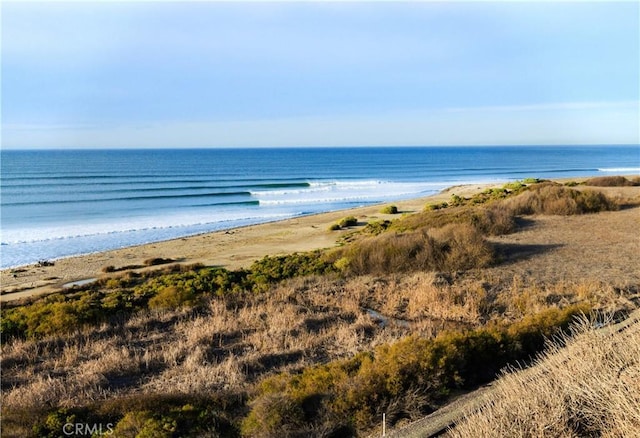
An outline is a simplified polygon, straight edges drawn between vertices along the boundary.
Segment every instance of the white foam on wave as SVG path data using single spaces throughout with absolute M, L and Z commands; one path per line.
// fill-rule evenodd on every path
M 252 197 L 258 201 L 258 205 L 209 208 L 179 209 L 169 213 L 150 212 L 134 217 L 103 217 L 91 222 L 66 223 L 51 224 L 44 226 L 15 224 L 2 229 L 2 249 L 0 265 L 4 268 L 28 264 L 41 259 L 53 259 L 108 250 L 241 226 L 278 220 L 301 215 L 346 208 L 355 204 L 366 204 L 418 197 L 433 193 L 457 183 L 463 184 L 469 181 L 427 182 L 393 182 L 369 180 L 365 181 L 322 181 L 310 183 L 309 188 L 286 190 L 277 190 L 253 193 Z
M 161 216 L 154 216 L 140 217 L 136 219 L 126 218 L 115 220 L 101 221 L 89 224 L 69 224 L 52 226 L 21 228 L 3 230 L 2 244 L 7 245 L 58 240 L 67 240 L 86 237 L 138 232 L 151 232 L 159 230 L 184 228 L 196 226 L 217 224 L 238 221 L 255 221 L 276 219 L 291 216 L 287 213 L 261 212 L 254 211 L 239 211 L 214 214 L 208 213 L 186 214 L 177 214 Z
M 308 188 L 302 189 L 287 190 L 255 191 L 251 192 L 252 197 L 258 199 L 261 206 L 299 204 L 322 204 L 351 203 L 359 201 L 375 202 L 424 195 L 444 188 L 449 184 L 429 182 L 392 182 L 376 180 L 367 180 L 363 181 L 340 181 L 312 182 Z
M 278 196 L 297 195 L 321 192 L 355 189 L 360 189 L 379 186 L 381 184 L 385 184 L 385 181 L 370 180 L 365 181 L 335 181 L 313 182 L 309 182 L 309 187 L 298 189 L 268 190 L 258 190 L 250 191 L 250 194 L 255 197 L 266 196 Z
M 598 171 L 603 172 L 640 172 L 640 167 L 620 167 L 616 168 L 599 168 Z
M 301 214 L 300 212 L 273 212 L 256 215 L 243 214 L 227 215 L 214 222 L 187 223 L 114 231 L 115 230 L 92 232 L 94 228 L 82 230 L 79 234 L 46 238 L 43 233 L 38 237 L 34 235 L 29 241 L 13 242 L 14 243 L 3 242 L 0 264 L 1 268 L 10 268 L 30 264 L 42 259 L 54 260 L 65 257 L 98 252 L 171 239 L 208 232 L 248 225 L 285 219 Z

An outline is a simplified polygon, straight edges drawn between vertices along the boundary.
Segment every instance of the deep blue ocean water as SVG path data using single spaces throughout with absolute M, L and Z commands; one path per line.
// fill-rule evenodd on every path
M 454 184 L 509 181 L 531 177 L 545 178 L 638 173 L 640 169 L 640 146 L 598 146 L 544 147 L 516 146 L 510 147 L 313 148 L 261 149 L 1 151 L 1 267 L 11 267 L 42 260 L 93 252 L 302 215 L 432 194 Z

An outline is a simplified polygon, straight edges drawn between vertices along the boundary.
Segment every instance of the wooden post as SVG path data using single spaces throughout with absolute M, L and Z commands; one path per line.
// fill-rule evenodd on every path
M 385 437 L 386 435 L 386 413 L 383 413 L 383 429 L 382 436 Z

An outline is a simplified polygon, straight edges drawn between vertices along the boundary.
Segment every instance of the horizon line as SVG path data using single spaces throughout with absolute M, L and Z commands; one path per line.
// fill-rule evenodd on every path
M 473 148 L 514 147 L 603 147 L 607 146 L 618 147 L 631 147 L 635 146 L 640 147 L 640 142 L 638 143 L 594 143 L 538 144 L 534 143 L 518 144 L 469 144 L 449 145 L 445 144 L 405 145 L 343 145 L 337 146 L 333 145 L 291 146 L 191 146 L 187 147 L 173 146 L 129 147 L 53 147 L 49 148 L 33 147 L 22 148 L 18 147 L 8 147 L 0 146 L 0 152 L 5 151 L 120 151 L 163 150 L 236 150 L 299 149 L 346 149 L 369 148 Z

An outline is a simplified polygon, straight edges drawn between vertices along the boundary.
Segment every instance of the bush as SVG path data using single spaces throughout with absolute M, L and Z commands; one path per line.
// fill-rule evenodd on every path
M 583 191 L 579 191 L 561 186 L 556 185 L 545 184 L 536 187 L 518 196 L 507 201 L 507 206 L 513 210 L 514 214 L 535 214 L 568 215 L 599 212 L 600 211 L 614 210 L 618 207 L 602 193 L 587 190 Z
M 615 187 L 634 186 L 638 185 L 637 182 L 632 181 L 622 176 L 607 176 L 603 177 L 597 177 L 586 180 L 584 184 L 588 186 L 611 187 Z
M 115 315 L 132 313 L 147 308 L 174 308 L 198 304 L 203 294 L 225 295 L 252 288 L 245 271 L 230 271 L 220 268 L 209 268 L 164 274 L 155 272 L 156 277 L 146 278 L 134 273 L 118 278 L 103 279 L 96 282 L 100 290 L 85 290 L 70 294 L 54 294 L 38 299 L 30 304 L 12 308 L 2 308 L 2 317 L 0 321 L 0 329 L 3 337 L 34 338 L 78 330 L 87 325 L 100 323 Z
M 171 263 L 175 261 L 174 260 L 169 258 L 152 258 L 144 260 L 144 264 L 146 266 L 152 266 Z
M 393 205 L 389 205 L 384 207 L 380 210 L 380 213 L 385 214 L 398 214 L 398 210 L 397 206 Z
M 357 226 L 358 222 L 357 218 L 353 216 L 349 216 L 342 219 L 338 223 L 340 227 L 345 228 L 353 226 Z
M 374 235 L 378 235 L 382 233 L 388 229 L 391 225 L 391 221 L 384 220 L 382 221 L 376 221 L 368 223 L 363 230 L 363 232 Z
M 483 239 L 478 230 L 469 225 L 461 224 L 453 224 L 433 232 L 428 232 L 424 229 L 402 233 L 386 233 L 356 242 L 341 251 L 337 251 L 337 258 L 345 258 L 349 263 L 343 262 L 343 266 L 347 266 L 347 272 L 354 275 L 373 274 L 380 274 L 432 270 L 450 271 L 488 266 L 493 258 L 492 246 Z
M 286 437 L 289 433 L 301 428 L 305 423 L 305 417 L 301 404 L 295 402 L 290 395 L 279 393 L 269 393 L 254 402 L 250 413 L 244 420 L 241 429 L 243 435 L 255 437 Z
M 389 227 L 389 230 L 401 232 L 412 230 L 439 228 L 451 224 L 464 224 L 473 226 L 483 233 L 493 235 L 498 235 L 510 233 L 516 230 L 515 216 L 511 208 L 509 208 L 502 202 L 498 202 L 483 206 L 474 206 L 452 207 L 442 210 L 426 211 L 410 215 L 393 222 Z
M 463 205 L 466 199 L 459 196 L 455 194 L 452 194 L 450 198 L 449 205 L 454 206 L 458 206 Z
M 54 294 L 38 300 L 31 304 L 3 310 L 2 314 L 1 327 L 2 336 L 6 339 L 8 337 L 33 338 L 62 333 L 66 333 L 78 330 L 84 325 L 91 323 L 96 323 L 104 320 L 106 316 L 100 309 L 101 294 L 84 292 L 73 295 L 67 296 L 60 294 Z
M 515 216 L 512 210 L 508 208 L 502 203 L 497 203 L 486 207 L 480 208 L 472 212 L 469 219 L 469 223 L 483 233 L 494 236 L 508 234 L 514 232 L 516 228 Z
M 253 263 L 250 268 L 250 272 L 247 277 L 254 291 L 263 291 L 270 285 L 288 279 L 296 277 L 312 275 L 322 275 L 337 271 L 332 262 L 324 257 L 320 251 L 305 253 L 294 253 L 289 255 L 277 256 L 267 256 Z
M 360 353 L 353 358 L 305 368 L 302 373 L 294 375 L 282 374 L 270 377 L 262 381 L 252 404 L 252 410 L 242 426 L 245 433 L 273 428 L 290 431 L 300 430 L 300 421 L 302 411 L 307 424 L 324 424 L 334 420 L 334 429 L 346 426 L 365 431 L 379 422 L 382 412 L 386 412 L 388 420 L 392 423 L 400 418 L 419 415 L 431 411 L 443 402 L 451 391 L 460 388 L 469 389 L 492 379 L 508 364 L 517 361 L 527 361 L 545 346 L 545 339 L 567 328 L 574 316 L 589 310 L 584 306 L 573 306 L 564 310 L 552 309 L 508 326 L 497 325 L 465 332 L 443 332 L 434 339 L 410 337 L 392 344 L 378 347 L 371 353 Z
M 428 212 L 429 211 L 439 210 L 442 209 L 447 208 L 449 204 L 447 202 L 443 202 L 441 203 L 432 203 L 425 205 L 424 210 Z
M 161 289 L 159 293 L 150 299 L 147 306 L 152 309 L 162 308 L 163 309 L 176 309 L 182 307 L 190 307 L 196 304 L 196 295 L 193 289 L 188 289 L 172 286 Z
M 169 421 L 163 421 L 154 417 L 153 413 L 146 411 L 135 411 L 133 412 L 128 412 L 117 424 L 113 432 L 117 437 L 136 438 L 171 438 L 176 428 L 175 422 Z
M 335 223 L 337 224 L 332 224 L 329 228 L 330 231 L 334 231 L 342 229 L 342 228 L 339 224 Z
M 525 180 L 530 182 L 522 182 L 518 181 L 507 183 L 503 186 L 503 190 L 519 192 L 526 188 L 527 184 L 531 184 L 530 180 Z M 536 182 L 538 181 L 533 181 Z
M 494 252 L 492 247 L 474 227 L 466 225 L 462 225 L 450 224 L 440 229 L 434 230 L 432 234 L 436 241 L 442 242 L 440 247 L 444 249 L 443 254 L 437 257 L 442 264 L 435 269 L 446 271 L 466 270 L 488 266 L 494 261 Z

